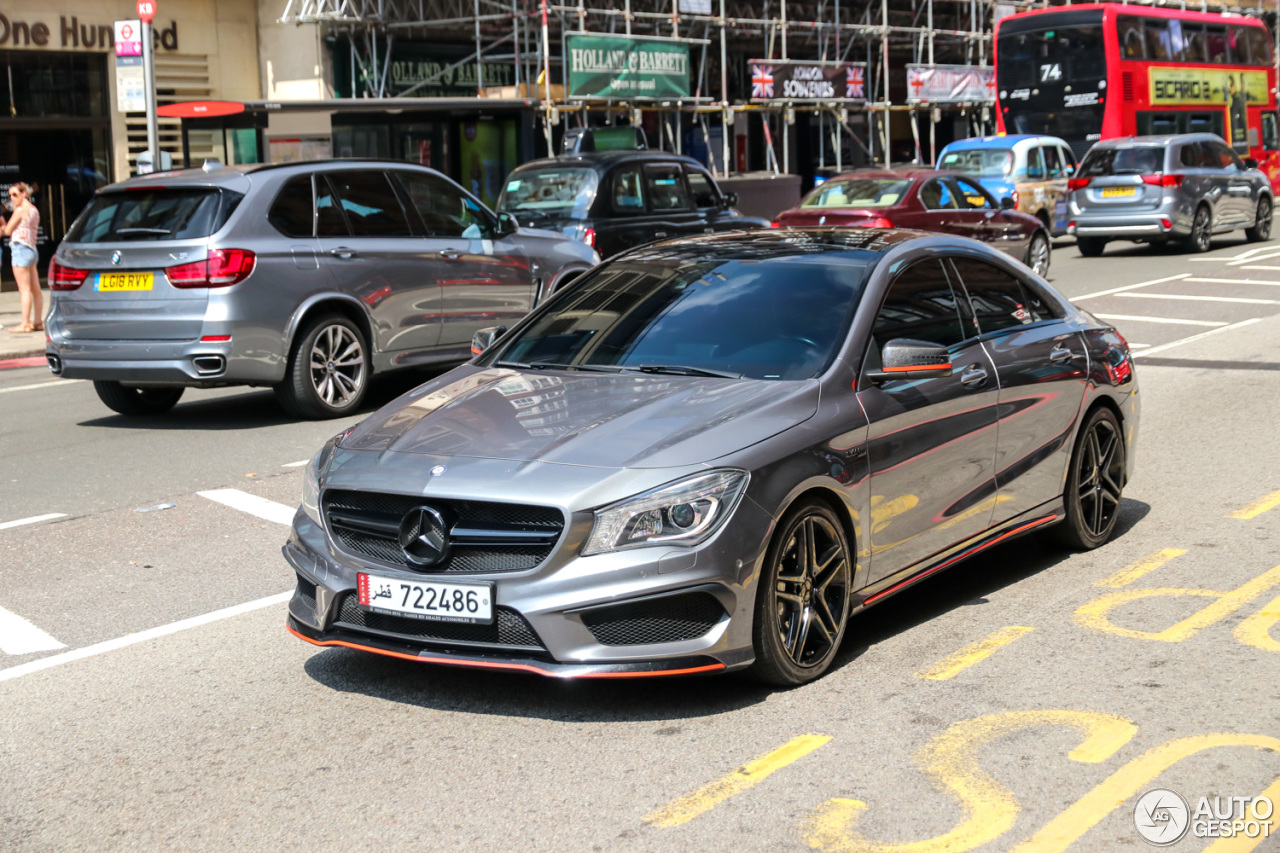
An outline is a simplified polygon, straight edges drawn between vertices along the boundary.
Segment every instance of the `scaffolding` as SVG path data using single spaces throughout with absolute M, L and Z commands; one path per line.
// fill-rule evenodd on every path
M 738 115 L 759 113 L 763 118 L 772 169 L 786 171 L 791 161 L 788 129 L 799 111 L 817 116 L 820 160 L 825 157 L 827 132 L 838 168 L 848 140 L 872 162 L 891 159 L 893 114 L 907 113 L 915 160 L 922 159 L 921 115 L 928 121 L 930 159 L 941 106 L 909 98 L 901 66 L 990 66 L 994 22 L 1003 15 L 1063 3 L 1032 0 L 648 0 L 476 0 L 288 0 L 279 22 L 318 25 L 327 37 L 346 40 L 350 48 L 352 93 L 360 80 L 368 97 L 410 96 L 463 65 L 474 63 L 477 95 L 487 95 L 485 65 L 514 67 L 514 86 L 501 94 L 536 99 L 550 151 L 552 126 L 573 118 L 585 125 L 591 112 L 605 112 L 609 124 L 620 114 L 638 121 L 643 110 L 662 113 L 657 146 L 681 150 L 681 134 L 672 130 L 671 117 L 688 116 L 710 145 L 709 117 L 721 128 L 720 169 L 730 171 L 729 131 Z M 567 67 L 566 41 L 572 35 L 611 35 L 679 41 L 690 45 L 694 85 L 691 97 L 661 100 L 621 99 L 598 102 L 569 98 L 567 86 L 553 86 L 553 77 Z M 856 62 L 866 66 L 866 94 L 853 111 L 866 114 L 863 135 L 850 124 L 851 103 L 839 100 L 815 102 L 741 97 L 745 55 L 779 61 L 822 63 Z M 389 86 L 392 51 L 399 40 L 468 45 L 469 54 L 409 88 L 393 92 Z M 1276 0 L 1170 0 L 1189 8 L 1264 16 L 1275 30 Z M 944 105 L 969 117 L 975 131 L 990 130 L 991 97 Z M 781 164 L 774 149 L 769 125 L 778 124 L 783 149 Z M 1133 5 L 1165 5 L 1166 0 L 1126 0 Z

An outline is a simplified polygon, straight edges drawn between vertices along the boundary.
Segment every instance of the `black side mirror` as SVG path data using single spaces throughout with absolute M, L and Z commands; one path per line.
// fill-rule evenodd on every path
M 1245 158 L 1243 162 L 1248 169 L 1256 169 L 1260 166 L 1256 159 L 1249 157 L 1251 158 Z
M 1006 196 L 1001 198 L 1000 207 L 1003 210 L 1013 210 L 1016 206 L 1016 205 L 1012 197 Z
M 507 331 L 507 326 L 496 326 L 483 328 L 474 333 L 471 344 L 471 352 L 474 356 L 482 353 L 486 350 Z
M 516 232 L 519 227 L 518 221 L 513 214 L 505 212 L 500 212 L 496 215 L 498 220 L 497 235 L 501 237 L 507 236 Z
M 868 378 L 876 384 L 895 379 L 913 379 L 947 377 L 953 373 L 948 347 L 913 339 L 899 338 L 885 342 L 882 351 L 882 366 L 880 370 L 867 372 Z
M 737 192 L 727 192 L 723 194 L 723 203 L 726 208 L 737 206 L 739 200 Z

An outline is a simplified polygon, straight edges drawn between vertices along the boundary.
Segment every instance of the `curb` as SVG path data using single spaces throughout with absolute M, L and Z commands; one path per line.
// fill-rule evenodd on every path
M 0 360 L 10 360 L 37 357 L 43 357 L 46 353 L 46 349 L 43 343 L 37 347 L 14 348 L 12 351 L 8 350 L 0 350 Z

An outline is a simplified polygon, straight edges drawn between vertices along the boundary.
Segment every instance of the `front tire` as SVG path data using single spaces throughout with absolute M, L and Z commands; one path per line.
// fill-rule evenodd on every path
M 1115 414 L 1104 406 L 1095 410 L 1080 431 L 1070 464 L 1064 496 L 1065 519 L 1053 529 L 1057 537 L 1064 545 L 1076 550 L 1092 550 L 1110 540 L 1116 525 L 1126 473 L 1125 447 L 1122 429 Z
M 1197 208 L 1194 216 L 1190 234 L 1186 239 L 1184 244 L 1187 250 L 1192 253 L 1204 253 L 1210 249 L 1212 233 L 1212 217 L 1207 206 L 1202 205 Z
M 770 544 L 758 586 L 753 626 L 753 642 L 756 658 L 750 674 L 762 682 L 780 686 L 795 686 L 819 678 L 830 666 L 844 636 L 848 618 L 852 573 L 851 551 L 840 520 L 827 505 L 813 498 L 795 505 L 782 520 Z
M 112 410 L 125 416 L 143 416 L 163 414 L 175 406 L 183 394 L 185 389 L 181 387 L 143 388 L 124 386 L 120 382 L 95 380 L 94 388 L 101 401 Z
M 1107 241 L 1103 238 L 1089 237 L 1077 237 L 1077 246 L 1082 256 L 1087 257 L 1097 257 L 1102 255 Z
M 1033 237 L 1028 250 L 1026 265 L 1041 278 L 1047 278 L 1050 264 L 1050 245 L 1047 236 L 1042 233 L 1036 233 Z
M 1255 226 L 1245 229 L 1246 237 L 1249 242 L 1259 242 L 1268 241 L 1271 235 L 1273 216 L 1273 206 L 1270 199 L 1263 197 L 1258 202 Z
M 357 411 L 366 393 L 370 368 L 368 350 L 363 334 L 353 322 L 339 315 L 328 315 L 313 321 L 293 348 L 284 381 L 275 387 L 276 396 L 282 407 L 292 416 L 309 419 L 325 419 L 338 417 Z

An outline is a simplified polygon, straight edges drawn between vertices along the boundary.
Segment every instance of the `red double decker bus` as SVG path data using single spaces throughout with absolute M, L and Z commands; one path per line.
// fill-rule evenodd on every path
M 1211 131 L 1221 136 L 1243 157 L 1254 158 L 1275 184 L 1280 183 L 1280 135 L 1276 110 L 1276 78 L 1271 37 L 1262 21 L 1240 15 L 1216 14 L 1107 3 L 1051 8 L 1007 16 L 996 27 L 997 126 L 1001 132 L 1057 135 L 1069 142 L 1079 157 L 1097 140 L 1122 136 Z

